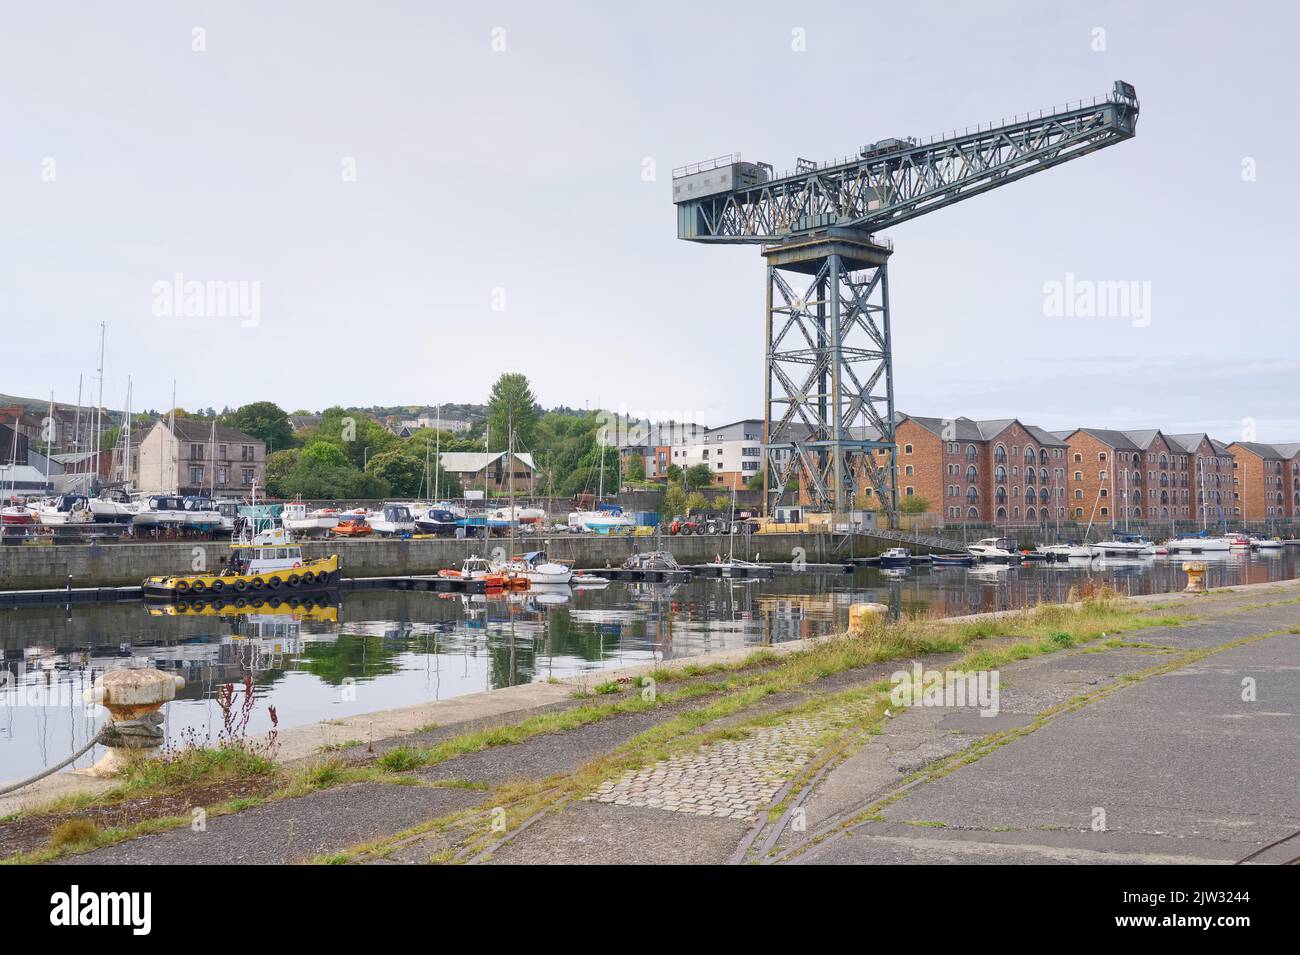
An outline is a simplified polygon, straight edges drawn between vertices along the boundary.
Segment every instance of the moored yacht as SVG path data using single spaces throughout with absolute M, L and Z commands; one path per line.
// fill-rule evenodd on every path
M 413 511 L 413 516 L 416 530 L 423 534 L 450 535 L 454 534 L 458 524 L 459 517 L 452 509 L 436 505 L 421 506 Z
M 571 567 L 566 564 L 549 560 L 545 551 L 527 552 L 501 564 L 496 568 L 505 572 L 524 576 L 532 584 L 569 584 L 574 575 Z
M 967 546 L 967 552 L 978 559 L 988 562 L 1008 562 L 1019 559 L 1020 555 L 1014 551 L 1012 544 L 1007 538 L 985 538 Z
M 1090 547 L 1091 556 L 1098 557 L 1123 558 L 1123 557 L 1136 558 L 1154 556 L 1156 548 L 1153 543 L 1143 538 L 1132 535 L 1116 534 L 1113 539 L 1099 542 Z
M 1227 552 L 1230 548 L 1229 542 L 1226 538 L 1209 536 L 1204 532 L 1199 535 L 1191 535 L 1167 541 L 1164 546 L 1171 556 L 1182 555 L 1198 555 L 1217 552 Z
M 568 516 L 568 524 L 572 529 L 604 534 L 626 530 L 635 526 L 634 521 L 623 513 L 622 508 L 616 505 L 601 505 L 595 510 L 570 512 Z

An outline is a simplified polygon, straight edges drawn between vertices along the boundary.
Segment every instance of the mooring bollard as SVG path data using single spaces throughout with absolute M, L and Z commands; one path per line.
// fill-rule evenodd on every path
M 857 634 L 865 633 L 874 621 L 883 619 L 888 610 L 886 605 L 878 603 L 856 603 L 849 606 L 849 632 Z
M 152 757 L 164 740 L 162 704 L 175 698 L 176 692 L 186 684 L 184 678 L 152 668 L 125 668 L 110 671 L 97 678 L 93 687 L 85 691 L 84 698 L 88 704 L 100 703 L 109 711 L 110 720 L 101 731 L 106 752 L 103 758 L 92 767 L 81 772 L 94 776 L 120 775 L 131 762 Z
M 1207 587 L 1205 581 L 1207 565 L 1204 561 L 1191 561 L 1182 563 L 1182 568 L 1188 579 L 1185 592 L 1198 593 L 1207 593 Z

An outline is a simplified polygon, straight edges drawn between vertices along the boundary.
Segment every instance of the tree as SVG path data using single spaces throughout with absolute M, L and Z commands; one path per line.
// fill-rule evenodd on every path
M 310 470 L 319 470 L 331 467 L 337 468 L 350 466 L 349 459 L 342 449 L 336 445 L 324 440 L 319 440 L 310 444 L 299 452 L 299 465 L 303 468 Z
M 625 459 L 624 479 L 629 482 L 637 482 L 644 481 L 646 477 L 644 465 L 644 460 L 639 453 L 634 452 Z
M 287 483 L 299 466 L 301 453 L 300 449 L 285 449 L 271 453 L 267 459 L 266 473 L 267 491 L 273 497 L 285 497 L 289 496 L 286 491 Z
M 261 401 L 243 406 L 225 417 L 222 423 L 237 430 L 264 441 L 271 450 L 289 447 L 293 440 L 293 431 L 286 413 L 271 401 Z
M 661 514 L 666 520 L 678 514 L 684 514 L 687 506 L 687 495 L 680 485 L 674 483 L 669 485 L 665 491 L 661 504 Z
M 709 486 L 712 481 L 712 473 L 707 464 L 699 463 L 686 469 L 684 479 L 686 486 L 691 489 L 699 489 Z
M 687 513 L 703 511 L 708 509 L 708 500 L 704 494 L 698 491 L 694 491 L 686 496 L 685 504 Z
M 683 483 L 683 473 L 681 467 L 675 464 L 671 464 L 666 468 L 665 475 L 670 485 L 679 485 Z
M 923 497 L 914 495 L 903 497 L 899 504 L 899 512 L 905 514 L 921 514 L 927 512 L 930 508 L 930 504 L 928 500 Z
M 392 493 L 400 497 L 412 497 L 419 494 L 425 475 L 425 461 L 416 457 L 404 448 L 396 448 L 377 455 L 371 459 L 367 470 L 369 474 L 387 483 L 391 489 Z
M 501 375 L 493 385 L 489 401 L 488 419 L 490 451 L 506 450 L 509 444 L 509 432 L 513 427 L 516 450 L 530 450 L 534 448 L 535 431 L 540 417 L 540 411 L 526 375 L 518 373 L 506 373 Z
M 764 474 L 761 469 L 750 476 L 746 483 L 748 489 L 753 490 L 761 491 L 763 487 Z

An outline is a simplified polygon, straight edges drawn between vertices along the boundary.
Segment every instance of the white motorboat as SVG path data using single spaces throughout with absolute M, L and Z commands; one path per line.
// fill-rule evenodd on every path
M 38 505 L 33 509 L 37 520 L 40 524 L 48 526 L 59 526 L 93 523 L 94 517 L 86 495 L 64 494 Z
M 1283 542 L 1279 539 L 1270 539 L 1255 537 L 1251 537 L 1251 548 L 1261 550 L 1281 550 L 1284 546 Z
M 367 518 L 367 522 L 376 534 L 383 536 L 409 536 L 415 532 L 415 521 L 408 506 L 403 503 L 390 502 L 384 504 L 380 511 L 370 513 Z
M 1139 537 L 1124 535 L 1117 535 L 1114 539 L 1091 545 L 1090 550 L 1093 557 L 1126 558 L 1137 558 L 1154 556 L 1156 551 L 1155 545 L 1151 542 Z
M 1013 550 L 1010 541 L 1004 538 L 986 538 L 969 545 L 966 549 L 968 553 L 982 561 L 991 562 L 1008 562 L 1019 559 L 1020 555 Z
M 497 569 L 509 574 L 525 576 L 532 584 L 569 584 L 574 576 L 571 567 L 565 564 L 549 560 L 545 551 L 536 551 L 526 553 L 498 565 Z
M 569 582 L 572 587 L 577 588 L 591 588 L 607 586 L 610 582 L 607 578 L 592 574 L 578 573 L 574 573 Z
M 1230 551 L 1230 545 L 1227 539 L 1220 537 L 1198 536 L 1194 535 L 1170 540 L 1165 543 L 1165 547 L 1171 556 L 1184 555 L 1202 555 L 1208 553 L 1220 553 Z
M 150 495 L 144 499 L 133 519 L 134 526 L 145 529 L 179 529 L 190 523 L 182 499 L 176 495 Z
M 339 524 L 339 515 L 335 509 L 316 509 L 308 511 L 306 503 L 299 501 L 284 504 L 281 513 L 281 524 L 296 536 L 303 537 L 324 536 Z
M 95 521 L 101 523 L 131 523 L 140 508 L 140 502 L 132 500 L 123 489 L 104 490 L 99 496 L 88 500 Z

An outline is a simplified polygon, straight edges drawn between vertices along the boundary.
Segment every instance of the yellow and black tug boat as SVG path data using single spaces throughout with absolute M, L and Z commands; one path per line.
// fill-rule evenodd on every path
M 144 597 L 157 599 L 198 598 L 252 598 L 287 597 L 292 594 L 324 591 L 336 588 L 341 574 L 338 554 L 322 558 L 304 559 L 301 547 L 294 543 L 288 529 L 276 527 L 232 540 L 230 558 L 220 572 L 151 576 L 143 582 Z

